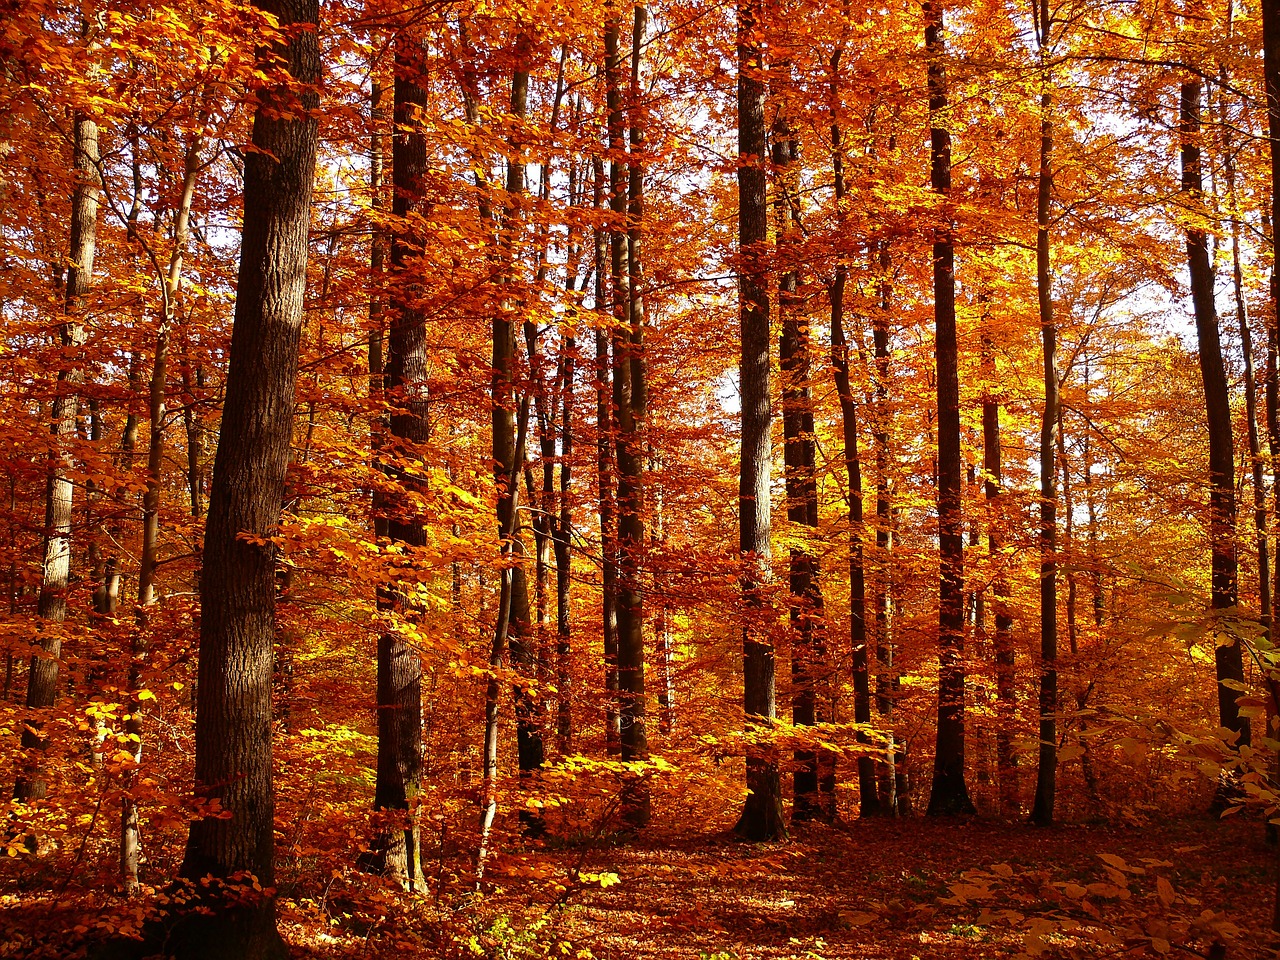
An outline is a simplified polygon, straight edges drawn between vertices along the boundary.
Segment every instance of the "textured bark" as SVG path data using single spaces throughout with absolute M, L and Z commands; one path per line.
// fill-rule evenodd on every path
M 625 213 L 625 235 L 615 220 L 613 266 L 614 284 L 614 376 L 615 454 L 618 467 L 617 501 L 618 515 L 618 670 L 621 722 L 621 757 L 625 762 L 648 759 L 644 648 L 644 598 L 642 580 L 647 542 L 645 529 L 646 377 L 644 350 L 645 313 L 641 248 L 644 223 L 643 169 L 639 157 L 644 148 L 639 98 L 640 54 L 648 17 L 647 8 L 637 3 L 633 21 L 628 102 L 629 140 L 626 164 L 615 152 L 611 171 L 614 211 Z M 649 821 L 650 805 L 647 781 L 639 777 L 627 785 L 623 815 L 632 826 L 642 826 Z M 614 141 L 613 112 L 610 116 L 610 142 Z M 625 257 L 620 256 L 619 241 L 625 244 Z M 620 282 L 620 270 L 626 270 L 626 283 Z
M 1228 384 L 1223 361 L 1214 295 L 1214 281 L 1206 231 L 1193 224 L 1186 231 L 1186 249 L 1209 436 L 1211 576 L 1211 608 L 1215 611 L 1228 611 L 1237 605 L 1237 561 L 1235 539 L 1236 518 L 1233 435 Z M 1198 210 L 1202 197 L 1200 103 L 1203 90 L 1198 79 L 1186 79 L 1180 89 L 1181 184 L 1186 201 Z M 1238 692 L 1226 684 L 1242 684 L 1244 676 L 1241 643 L 1232 637 L 1228 644 L 1216 646 L 1215 657 L 1220 725 L 1237 734 L 1237 746 L 1250 744 L 1250 725 L 1247 717 L 1242 716 L 1236 701 Z
M 290 449 L 299 342 L 302 331 L 310 205 L 318 139 L 314 86 L 320 80 L 316 0 L 260 3 L 290 30 L 282 54 L 291 77 L 306 88 L 290 90 L 283 79 L 261 91 L 252 134 L 254 150 L 245 155 L 243 236 L 222 430 L 215 459 L 204 554 L 195 767 L 196 794 L 204 801 L 217 800 L 230 818 L 205 817 L 192 822 L 181 875 L 194 882 L 208 876 L 237 883 L 251 873 L 265 888 L 274 884 L 271 725 L 272 648 L 274 636 L 275 556 L 268 539 L 279 521 Z M 273 898 L 251 894 L 210 902 L 212 914 L 191 914 L 171 936 L 168 947 L 181 958 L 283 958 L 287 951 L 276 929 Z
M 577 346 L 575 337 L 567 337 L 563 343 L 557 377 L 560 393 L 560 420 L 561 454 L 559 476 L 559 510 L 554 529 L 554 548 L 556 572 L 556 636 L 557 742 L 561 755 L 569 755 L 573 742 L 571 670 L 572 649 L 570 596 L 572 579 L 571 555 L 572 511 L 570 496 L 572 481 L 574 375 Z M 576 273 L 576 262 L 567 284 L 569 292 L 573 292 L 573 277 Z
M 392 878 L 406 891 L 423 891 L 417 806 L 422 774 L 422 661 L 419 651 L 406 639 L 397 622 L 420 615 L 402 582 L 416 579 L 412 566 L 413 551 L 426 543 L 425 520 L 416 505 L 426 486 L 421 470 L 412 467 L 422 458 L 422 447 L 430 438 L 426 317 L 418 302 L 421 295 L 414 255 L 422 242 L 411 224 L 430 210 L 426 181 L 429 174 L 428 148 L 422 125 L 427 108 L 425 49 L 405 32 L 396 40 L 392 143 L 392 228 L 389 248 L 390 280 L 386 315 L 388 325 L 379 386 L 387 408 L 386 430 L 376 451 L 390 485 L 375 495 L 375 513 L 382 519 L 389 552 L 408 557 L 404 580 L 398 578 L 379 585 L 377 603 L 382 624 L 377 653 L 377 699 L 378 747 L 373 807 L 377 827 L 364 863 L 369 869 Z
M 748 734 L 770 735 L 776 714 L 775 653 L 769 630 L 769 612 L 762 591 L 769 581 L 771 513 L 770 490 L 771 430 L 769 297 L 768 282 L 765 92 L 760 22 L 763 12 L 761 0 L 738 0 L 737 63 L 739 246 L 741 445 L 739 495 L 741 573 L 744 598 L 744 704 Z M 746 760 L 746 782 L 749 794 L 735 830 L 750 840 L 770 840 L 785 836 L 778 763 L 772 745 L 751 745 Z
M 954 245 L 948 210 L 942 214 L 947 221 L 937 227 L 933 248 L 933 270 L 937 391 L 938 471 L 937 501 L 940 549 L 938 721 L 933 779 L 928 813 L 932 815 L 970 814 L 975 812 L 965 781 L 964 616 L 963 524 L 961 506 L 962 462 L 961 458 L 954 266 Z M 941 7 L 931 1 L 924 3 L 931 144 L 931 187 L 945 205 L 948 201 L 951 185 L 951 137 L 946 125 L 949 121 L 947 82 L 944 63 L 943 13 Z
M 47 793 L 40 755 L 47 745 L 42 733 L 44 712 L 55 703 L 62 643 L 62 626 L 67 614 L 67 594 L 71 577 L 71 548 L 74 484 L 69 474 L 74 462 L 67 447 L 75 435 L 79 386 L 84 378 L 78 355 L 86 340 L 86 329 L 78 317 L 91 284 L 95 254 L 100 187 L 98 126 L 84 114 L 74 116 L 74 186 L 70 214 L 69 262 L 65 279 L 65 315 L 58 334 L 70 364 L 59 370 L 52 414 L 53 451 L 46 488 L 46 509 L 37 615 L 46 623 L 40 639 L 40 652 L 30 658 L 26 704 L 28 712 L 20 742 L 26 754 L 14 788 L 15 799 L 25 802 L 42 799 Z
M 1037 188 L 1037 240 L 1036 253 L 1037 291 L 1042 344 L 1044 401 L 1040 442 L 1040 622 L 1039 737 L 1036 792 L 1031 817 L 1033 823 L 1043 826 L 1053 822 L 1056 793 L 1058 692 L 1057 687 L 1057 495 L 1056 472 L 1059 413 L 1059 384 L 1055 358 L 1057 333 L 1053 309 L 1050 234 L 1050 209 L 1053 185 L 1052 153 L 1053 149 L 1052 98 L 1042 64 L 1040 109 L 1041 131 Z M 1035 6 L 1041 55 L 1046 52 L 1052 22 L 1047 0 L 1038 1 Z
M 601 326 L 595 330 L 595 382 L 596 398 L 598 510 L 601 540 L 602 602 L 601 615 L 605 681 L 605 719 L 606 751 L 611 757 L 620 753 L 620 720 L 618 708 L 618 680 L 617 667 L 618 645 L 617 618 L 616 516 L 613 461 L 611 368 L 608 331 L 605 318 L 607 277 L 609 273 L 609 242 L 606 230 L 598 228 L 594 231 L 596 279 L 594 297 L 597 312 L 601 314 Z M 604 163 L 597 159 L 594 166 L 595 206 L 600 211 L 606 206 Z

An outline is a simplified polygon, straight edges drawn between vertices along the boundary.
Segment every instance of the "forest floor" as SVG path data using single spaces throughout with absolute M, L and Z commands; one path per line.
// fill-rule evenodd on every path
M 870 820 L 842 827 L 804 826 L 785 843 L 748 845 L 726 834 L 641 839 L 588 849 L 535 849 L 507 854 L 493 872 L 508 875 L 482 908 L 489 921 L 471 948 L 479 955 L 499 957 L 690 958 L 698 960 L 861 958 L 868 960 L 1042 956 L 1072 957 L 1196 955 L 1231 959 L 1280 957 L 1280 940 L 1269 931 L 1277 853 L 1263 844 L 1263 826 L 1255 821 L 1189 819 L 1134 825 L 1068 825 L 1047 829 L 994 821 Z M 564 877 L 581 862 L 583 875 L 606 878 L 558 892 L 553 877 Z
M 998 820 L 867 819 L 836 827 L 802 825 L 785 843 L 751 844 L 705 826 L 666 833 L 656 827 L 630 839 L 608 834 L 574 842 L 506 840 L 489 861 L 486 895 L 477 897 L 463 846 L 424 863 L 432 893 L 411 899 L 348 866 L 326 870 L 327 882 L 282 885 L 279 923 L 296 960 L 546 960 L 916 960 L 1012 957 L 1080 958 L 1161 956 L 1243 960 L 1280 957 L 1280 938 L 1269 932 L 1278 852 L 1264 844 L 1260 820 L 1197 818 L 1121 823 L 1071 824 L 1044 829 Z M 0 957 L 59 958 L 89 955 L 104 932 L 138 929 L 151 898 L 127 900 L 82 876 L 69 887 L 28 882 L 0 891 Z

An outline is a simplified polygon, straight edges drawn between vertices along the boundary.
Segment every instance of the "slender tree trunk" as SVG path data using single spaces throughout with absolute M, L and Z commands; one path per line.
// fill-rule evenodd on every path
M 595 378 L 596 400 L 598 511 L 600 522 L 602 586 L 602 624 L 605 684 L 606 751 L 611 757 L 620 754 L 620 720 L 618 708 L 618 663 L 616 539 L 617 535 L 614 485 L 611 368 L 608 329 L 605 325 L 606 295 L 606 278 L 609 274 L 608 233 L 598 227 L 594 232 L 596 275 L 594 298 L 596 310 L 601 316 L 601 325 L 595 330 Z M 597 159 L 594 167 L 595 207 L 603 212 L 606 201 L 603 163 Z
M 1040 445 L 1040 623 L 1039 742 L 1036 792 L 1030 821 L 1041 826 L 1053 823 L 1056 792 L 1058 691 L 1057 686 L 1057 495 L 1056 476 L 1059 385 L 1055 359 L 1057 332 L 1053 309 L 1050 219 L 1053 184 L 1052 153 L 1054 145 L 1051 114 L 1052 96 L 1043 61 L 1039 75 L 1042 89 L 1040 101 L 1041 138 L 1037 192 L 1037 225 L 1036 272 L 1043 359 L 1044 406 L 1042 415 Z M 1038 38 L 1042 58 L 1047 55 L 1052 21 L 1047 0 L 1038 0 L 1036 7 Z
M 71 548 L 74 484 L 70 474 L 74 462 L 68 445 L 75 436 L 80 384 L 84 376 L 79 355 L 88 335 L 78 316 L 91 285 L 95 255 L 100 188 L 98 128 L 96 122 L 81 112 L 74 116 L 73 159 L 75 178 L 70 214 L 69 262 L 65 282 L 65 314 L 58 333 L 69 364 L 59 370 L 52 414 L 53 455 L 50 461 L 45 497 L 46 509 L 37 615 L 50 625 L 40 636 L 40 652 L 30 658 L 26 704 L 28 715 L 20 741 L 25 754 L 13 794 L 21 803 L 45 798 L 47 789 L 41 756 L 48 743 L 42 734 L 45 713 L 55 703 L 62 643 L 62 624 L 68 613 L 67 593 L 71 578 Z
M 832 345 L 831 357 L 842 414 L 843 450 L 846 469 L 849 530 L 848 560 L 850 583 L 850 644 L 854 685 L 854 718 L 856 723 L 869 726 L 871 721 L 871 700 L 866 608 L 866 590 L 863 543 L 864 526 L 861 463 L 858 446 L 857 408 L 853 397 L 850 370 L 850 351 L 843 325 L 847 269 L 842 263 L 837 265 L 829 291 Z M 843 51 L 842 46 L 834 51 L 830 60 L 830 134 L 837 214 L 843 220 L 843 206 L 846 201 L 842 131 L 839 119 L 840 100 L 839 73 Z M 857 758 L 860 816 L 881 814 L 874 760 L 870 753 L 870 738 L 860 730 L 856 739 L 863 747 Z M 816 487 L 812 471 L 813 461 L 808 459 L 809 472 L 805 480 L 812 488 L 813 518 L 816 524 Z M 805 457 L 813 456 L 811 426 Z M 806 412 L 812 422 L 811 405 Z M 792 466 L 788 462 L 788 481 Z
M 1235 540 L 1234 450 L 1228 385 L 1221 350 L 1207 233 L 1195 224 L 1186 230 L 1186 248 L 1209 433 L 1210 484 L 1210 524 L 1212 589 L 1211 608 L 1215 611 L 1227 611 L 1237 605 L 1237 562 Z M 1200 104 L 1202 89 L 1199 79 L 1191 78 L 1181 84 L 1180 120 L 1182 187 L 1186 201 L 1198 209 L 1202 196 Z M 1250 743 L 1250 722 L 1240 714 L 1235 686 L 1243 681 L 1243 657 L 1240 643 L 1228 635 L 1226 645 L 1216 645 L 1215 655 L 1220 725 L 1237 734 L 1237 746 Z
M 614 327 L 612 342 L 613 380 L 614 452 L 617 465 L 617 626 L 621 756 L 624 761 L 647 759 L 644 674 L 643 597 L 640 580 L 646 543 L 644 528 L 644 438 L 645 395 L 643 345 L 644 307 L 641 288 L 640 234 L 643 211 L 643 171 L 635 157 L 642 146 L 642 131 L 638 121 L 639 48 L 647 20 L 647 8 L 636 5 L 630 58 L 622 47 L 621 16 L 616 6 L 609 9 L 605 32 L 607 131 L 611 154 L 610 201 L 613 218 L 610 234 L 610 262 Z M 648 790 L 642 780 L 629 784 L 624 806 L 628 821 L 637 827 L 647 822 L 649 814 Z M 628 104 L 624 112 L 622 88 L 628 59 L 632 63 Z M 623 114 L 631 113 L 629 157 Z
M 659 661 L 660 685 L 658 693 L 659 711 L 659 733 L 670 736 L 675 724 L 675 678 L 674 653 L 668 614 L 667 597 L 660 596 L 656 605 L 654 631 Z M 665 519 L 665 499 L 662 482 L 654 482 L 653 513 L 654 521 L 651 542 L 655 552 L 665 550 L 667 542 Z M 649 471 L 652 476 L 659 467 L 650 439 L 649 458 Z
M 739 0 L 737 34 L 738 155 L 741 357 L 739 381 L 741 401 L 741 444 L 739 498 L 740 540 L 745 616 L 743 631 L 744 657 L 744 705 L 749 735 L 769 736 L 776 716 L 775 651 L 770 637 L 771 615 L 763 591 L 770 579 L 771 531 L 770 471 L 771 451 L 770 342 L 768 273 L 765 90 L 761 18 L 764 12 L 762 0 Z M 772 745 L 750 746 L 746 760 L 747 799 L 736 830 L 750 840 L 770 840 L 785 836 L 778 763 Z
M 782 61 L 774 67 L 774 77 L 782 86 L 776 99 L 771 142 L 775 177 L 774 206 L 777 261 L 779 265 L 780 366 L 782 378 L 782 406 L 787 520 L 796 527 L 796 541 L 809 541 L 818 525 L 809 325 L 799 293 L 799 273 L 795 260 L 799 207 L 798 142 L 788 124 L 784 101 L 791 65 Z M 824 640 L 825 626 L 818 562 L 807 542 L 789 549 L 790 620 L 792 644 L 792 720 L 796 726 L 808 726 L 831 719 L 823 715 L 831 687 Z M 793 821 L 835 821 L 834 778 L 823 777 L 826 767 L 834 771 L 834 757 L 814 746 L 795 750 Z M 830 779 L 832 790 L 823 790 L 824 780 Z
M 525 552 L 516 504 L 525 455 L 524 439 L 529 409 L 528 394 L 518 399 L 518 374 L 516 368 L 516 349 L 519 326 L 515 304 L 505 296 L 492 322 L 492 421 L 495 480 L 499 488 L 498 519 L 508 564 L 512 565 L 503 582 L 508 593 L 506 623 L 494 635 L 503 634 L 513 668 L 530 681 L 536 677 L 537 657 L 532 639 L 528 584 L 523 560 Z M 519 199 L 526 191 L 527 165 L 521 158 L 521 145 L 513 140 L 506 175 L 506 200 L 499 239 L 503 270 L 507 271 L 507 282 L 513 284 L 519 264 L 516 247 L 520 233 Z M 514 692 L 518 766 L 521 779 L 531 778 L 544 762 L 544 744 L 536 700 L 527 685 L 517 682 Z M 522 64 L 528 56 L 527 43 L 521 42 L 510 86 L 510 114 L 519 121 L 528 115 L 529 74 Z M 529 833 L 538 834 L 543 828 L 540 817 L 522 807 L 521 819 Z
M 1246 424 L 1249 447 L 1254 513 L 1255 541 L 1258 559 L 1258 582 L 1259 614 L 1265 637 L 1270 638 L 1272 621 L 1272 597 L 1266 499 L 1265 459 L 1261 448 L 1252 334 L 1245 293 L 1241 249 L 1241 224 L 1237 206 L 1235 150 L 1231 128 L 1228 123 L 1218 122 L 1222 140 L 1221 149 L 1228 201 L 1231 210 L 1232 276 L 1236 317 L 1244 364 L 1243 388 L 1245 396 Z M 1220 67 L 1224 87 L 1227 79 L 1225 67 Z M 1226 93 L 1220 90 L 1220 95 L 1225 99 Z
M 554 545 L 556 572 L 557 639 L 556 643 L 557 731 L 558 749 L 562 755 L 568 755 L 572 748 L 573 736 L 572 714 L 571 627 L 570 595 L 572 579 L 571 560 L 572 509 L 570 498 L 572 479 L 574 380 L 577 345 L 575 337 L 567 337 L 562 345 L 557 380 L 561 394 L 560 403 L 561 421 L 560 425 L 561 451 L 559 475 L 559 514 L 555 528 Z M 567 284 L 572 295 L 573 282 L 572 275 Z
M 892 255 L 887 239 L 878 244 L 877 256 L 879 271 L 879 302 L 873 316 L 874 373 L 873 438 L 876 476 L 876 575 L 872 578 L 877 672 L 875 697 L 877 713 L 886 720 L 892 717 L 900 681 L 895 664 L 892 611 L 893 561 L 893 520 L 890 436 L 891 409 L 888 390 L 891 360 L 889 318 L 892 301 Z M 907 772 L 906 744 L 890 730 L 879 793 L 880 807 L 887 814 L 905 816 L 912 812 Z
M 1277 368 L 1277 354 L 1280 350 L 1280 240 L 1274 226 L 1280 223 L 1280 3 L 1269 0 L 1262 4 L 1264 62 L 1264 87 L 1267 107 L 1270 162 L 1270 208 L 1267 212 L 1272 226 L 1271 236 L 1272 268 L 1267 329 L 1268 340 L 1266 398 L 1268 437 L 1276 515 L 1280 518 L 1280 482 L 1276 482 L 1280 453 L 1280 372 Z M 1280 860 L 1277 860 L 1271 929 L 1280 932 Z M 1280 547 L 1273 572 L 1273 598 L 1280 598 Z M 1275 762 L 1280 766 L 1280 751 Z
M 430 173 L 427 142 L 421 126 L 428 105 L 424 44 L 404 34 L 396 40 L 391 177 L 393 187 L 387 334 L 379 384 L 386 406 L 386 433 L 376 449 L 389 488 L 375 496 L 375 512 L 384 519 L 386 539 L 393 554 L 404 551 L 407 579 L 413 580 L 414 551 L 426 544 L 426 521 L 415 506 L 426 486 L 420 471 L 408 467 L 422 458 L 421 446 L 430 439 L 426 316 L 417 304 L 421 296 L 414 254 L 422 242 L 411 224 L 429 211 L 426 180 Z M 423 887 L 417 807 L 422 778 L 422 662 L 420 652 L 407 640 L 401 623 L 420 614 L 396 577 L 378 587 L 377 604 L 381 624 L 377 655 L 378 752 L 373 806 L 377 825 L 365 866 L 394 880 L 403 890 L 421 891 Z
M 1004 554 L 1005 509 L 1003 505 L 1000 406 L 998 398 L 991 387 L 996 381 L 994 354 L 990 337 L 984 333 L 982 351 L 984 394 L 983 402 L 984 490 L 988 506 L 988 550 L 995 568 L 991 589 L 995 633 L 993 646 L 997 693 L 997 719 L 996 740 L 997 774 L 1001 810 L 1007 816 L 1018 812 L 1017 758 L 1013 746 L 1013 727 L 1016 716 L 1015 649 L 1008 603 L 1007 563 Z
M 963 524 L 961 506 L 962 460 L 961 456 L 954 267 L 954 240 L 949 222 L 938 225 L 933 247 L 938 427 L 938 504 L 940 554 L 938 727 L 932 788 L 928 812 L 931 816 L 975 813 L 965 780 L 964 615 Z M 943 59 L 945 54 L 943 11 L 933 0 L 924 3 L 931 140 L 931 186 L 945 202 L 951 187 L 951 145 L 946 72 Z
M 316 115 L 320 69 L 316 0 L 263 1 L 262 10 L 278 17 L 289 39 L 273 49 L 302 89 L 263 88 L 253 126 L 253 150 L 245 154 L 243 238 L 222 430 L 215 462 L 204 556 L 195 769 L 196 793 L 203 801 L 216 801 L 231 817 L 207 816 L 192 822 L 181 875 L 194 882 L 208 876 L 238 884 L 251 874 L 264 889 L 274 886 L 274 805 L 271 758 L 271 668 L 274 633 L 275 557 L 269 541 L 279 520 L 291 441 L 299 342 L 303 324 L 308 228 L 318 137 Z M 181 929 L 172 932 L 167 947 L 180 958 L 285 958 L 287 951 L 276 929 L 274 898 L 240 886 L 235 897 L 206 904 L 213 912 L 189 914 Z

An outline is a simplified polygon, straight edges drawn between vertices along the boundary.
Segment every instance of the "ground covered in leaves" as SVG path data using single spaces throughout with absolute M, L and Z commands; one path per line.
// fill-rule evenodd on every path
M 439 853 L 425 865 L 433 881 L 428 895 L 410 898 L 353 871 L 338 870 L 314 897 L 281 889 L 281 928 L 299 958 L 546 958 L 749 960 L 772 958 L 910 960 L 914 958 L 1200 956 L 1233 960 L 1280 956 L 1280 940 L 1269 932 L 1277 852 L 1263 843 L 1263 825 L 1256 820 L 1199 818 L 1139 823 L 1067 825 L 1045 830 L 998 821 L 866 820 L 839 827 L 803 826 L 785 843 L 749 844 L 723 832 L 592 836 L 573 841 L 510 841 L 490 862 L 486 891 L 477 896 L 462 851 Z M 148 902 L 64 889 L 59 896 L 11 895 L 0 912 L 0 956 L 76 956 L 105 932 L 137 926 Z
M 493 865 L 496 890 L 464 910 L 474 915 L 465 950 L 486 957 L 694 958 L 698 960 L 747 960 L 751 958 L 885 958 L 1180 956 L 1247 958 L 1280 956 L 1280 941 L 1269 932 L 1276 852 L 1265 845 L 1259 822 L 1194 819 L 1124 825 L 1068 825 L 1046 830 L 992 821 L 949 822 L 864 820 L 845 827 L 804 826 L 787 843 L 748 845 L 724 833 L 537 846 L 505 854 Z M 391 955 L 365 941 L 364 956 Z

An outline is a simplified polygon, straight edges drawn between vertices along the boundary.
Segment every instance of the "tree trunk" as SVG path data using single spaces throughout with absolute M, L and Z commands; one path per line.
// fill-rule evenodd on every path
M 871 721 L 870 671 L 867 633 L 865 572 L 863 543 L 864 521 L 861 464 L 858 446 L 857 410 L 853 395 L 850 368 L 850 351 L 843 325 L 847 269 L 843 263 L 837 265 L 828 293 L 830 310 L 832 346 L 831 357 L 842 417 L 843 449 L 846 470 L 849 531 L 848 562 L 850 585 L 850 643 L 854 689 L 854 718 L 856 723 L 869 726 Z M 841 218 L 846 195 L 842 130 L 839 122 L 840 110 L 839 75 L 843 47 L 833 53 L 830 62 L 830 136 L 837 212 Z M 860 730 L 856 739 L 863 747 L 857 758 L 860 816 L 881 814 L 874 759 L 870 753 L 870 738 Z M 811 403 L 807 410 L 809 425 L 805 450 L 808 472 L 805 478 L 813 501 L 813 524 L 817 521 Z M 788 451 L 788 483 L 791 479 L 790 455 Z M 784 375 L 786 371 L 786 346 L 783 350 Z M 808 372 L 806 368 L 804 381 L 807 388 Z
M 28 713 L 20 742 L 26 754 L 14 790 L 14 798 L 24 803 L 45 798 L 47 789 L 40 755 L 48 745 L 41 733 L 44 713 L 55 703 L 62 643 L 61 623 L 67 618 L 67 593 L 71 576 L 71 547 L 74 483 L 69 474 L 74 464 L 68 447 L 75 434 L 79 398 L 77 389 L 83 379 L 79 353 L 86 340 L 86 329 L 77 317 L 91 285 L 95 254 L 100 189 L 98 128 L 96 122 L 80 112 L 74 118 L 74 153 L 75 185 L 71 202 L 69 260 L 65 283 L 65 315 L 58 334 L 69 364 L 59 370 L 51 423 L 54 450 L 46 486 L 46 506 L 38 616 L 50 625 L 41 635 L 40 652 L 30 659 L 26 705 Z
M 308 228 L 318 137 L 316 114 L 320 72 L 316 0 L 262 1 L 259 7 L 278 18 L 290 39 L 274 49 L 302 90 L 283 84 L 263 89 L 253 125 L 253 149 L 245 155 L 243 236 L 222 430 L 216 454 L 204 554 L 195 771 L 196 794 L 204 802 L 216 801 L 231 817 L 206 816 L 192 823 L 181 875 L 195 882 L 206 876 L 239 885 L 251 875 L 265 888 L 274 885 L 273 791 L 271 757 L 271 669 L 274 632 L 275 552 L 269 541 L 279 520 L 291 442 L 299 341 L 303 324 Z M 237 895 L 207 903 L 212 913 L 191 913 L 167 945 L 180 958 L 284 958 L 288 953 L 275 927 L 274 898 L 238 886 Z
M 1055 358 L 1057 333 L 1053 310 L 1050 235 L 1050 209 L 1053 185 L 1052 154 L 1054 142 L 1051 116 L 1052 96 L 1042 61 L 1040 80 L 1042 88 L 1040 103 L 1041 134 L 1037 188 L 1037 227 L 1036 272 L 1043 359 L 1044 406 L 1042 415 L 1040 445 L 1040 622 L 1039 737 L 1036 792 L 1031 815 L 1032 823 L 1045 827 L 1053 822 L 1056 797 L 1057 739 L 1057 495 L 1056 478 L 1059 384 Z M 1036 0 L 1037 36 L 1042 58 L 1047 55 L 1052 21 L 1047 0 Z
M 770 344 L 768 275 L 765 93 L 761 28 L 762 0 L 738 0 L 737 78 L 741 361 L 739 379 L 741 402 L 741 443 L 739 497 L 740 541 L 745 617 L 743 629 L 744 661 L 744 703 L 748 735 L 769 739 L 776 716 L 775 653 L 770 636 L 771 614 L 763 592 L 770 578 L 770 489 L 771 449 Z M 750 840 L 772 840 L 785 836 L 778 763 L 771 743 L 749 745 L 746 761 L 746 783 L 749 793 L 735 830 Z
M 1194 224 L 1186 230 L 1186 247 L 1209 434 L 1211 577 L 1212 581 L 1211 610 L 1227 611 L 1237 605 L 1237 561 L 1235 539 L 1234 447 L 1228 384 L 1221 349 L 1207 236 L 1205 230 Z M 1202 195 L 1200 106 L 1202 87 L 1198 78 L 1185 79 L 1180 88 L 1180 120 L 1182 188 L 1187 201 L 1198 209 Z M 1215 656 L 1220 726 L 1237 733 L 1236 746 L 1250 744 L 1250 725 L 1237 706 L 1238 691 L 1230 686 L 1243 683 L 1243 656 L 1240 642 L 1228 634 L 1229 643 L 1216 646 Z
M 995 566 L 991 589 L 995 633 L 993 645 L 997 694 L 996 762 L 1001 811 L 1007 816 L 1016 814 L 1018 810 L 1017 759 L 1013 746 L 1013 727 L 1016 715 L 1015 648 L 1010 615 L 1006 563 L 1004 552 L 1005 510 L 1003 506 L 1001 441 L 999 417 L 999 401 L 991 386 L 996 380 L 994 354 L 990 338 L 984 334 L 982 348 L 984 395 L 983 399 L 984 491 L 988 507 L 988 551 Z
M 426 487 L 421 471 L 406 467 L 422 459 L 421 447 L 430 439 L 426 316 L 418 305 L 421 294 L 413 258 L 422 243 L 411 224 L 429 211 L 426 180 L 429 174 L 428 146 L 421 125 L 427 109 L 425 49 L 421 41 L 403 35 L 396 40 L 391 175 L 393 189 L 387 336 L 379 386 L 386 406 L 386 433 L 376 451 L 389 486 L 375 495 L 375 512 L 383 519 L 390 554 L 405 554 L 406 580 L 414 580 L 414 551 L 426 544 L 425 519 L 415 506 Z M 376 829 L 365 864 L 369 869 L 387 876 L 407 891 L 423 891 L 417 806 L 422 776 L 422 661 L 419 651 L 406 639 L 400 622 L 422 614 L 394 578 L 378 587 L 377 602 L 381 624 L 377 655 L 377 698 L 378 746 L 374 800 Z
M 606 752 L 610 757 L 620 754 L 620 721 L 618 707 L 618 645 L 617 616 L 616 517 L 613 461 L 611 368 L 606 311 L 606 278 L 609 274 L 608 234 L 602 227 L 594 230 L 596 274 L 594 297 L 596 311 L 601 315 L 601 325 L 595 330 L 595 364 L 598 508 L 601 542 L 602 600 L 601 618 L 605 677 L 605 716 Z M 605 206 L 605 178 L 602 161 L 597 159 L 594 167 L 595 207 L 602 212 Z
M 931 816 L 975 813 L 965 780 L 964 613 L 963 526 L 961 506 L 962 461 L 961 457 L 954 268 L 954 244 L 949 212 L 942 214 L 948 221 L 938 225 L 933 246 L 938 432 L 938 477 L 937 500 L 940 545 L 938 722 L 933 780 L 928 812 Z M 942 9 L 932 0 L 924 3 L 931 143 L 931 186 L 945 204 L 951 189 L 951 155 Z

